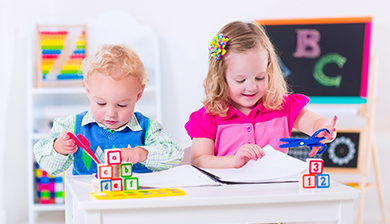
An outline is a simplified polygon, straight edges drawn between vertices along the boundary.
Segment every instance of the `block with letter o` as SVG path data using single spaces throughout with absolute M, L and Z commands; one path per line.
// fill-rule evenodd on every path
M 122 160 L 121 159 L 121 151 L 117 149 L 107 149 L 109 150 L 105 150 L 105 156 L 107 163 L 107 164 L 112 165 L 117 165 L 121 164 Z

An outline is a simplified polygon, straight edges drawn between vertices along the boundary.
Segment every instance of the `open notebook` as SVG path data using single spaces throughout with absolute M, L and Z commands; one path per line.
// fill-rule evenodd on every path
M 299 178 L 299 173 L 306 169 L 306 163 L 302 161 L 278 151 L 268 145 L 262 149 L 266 152 L 264 157 L 256 161 L 251 160 L 246 165 L 241 168 L 235 169 L 210 169 L 200 168 L 189 165 L 183 165 L 167 170 L 158 172 L 142 174 L 140 173 L 134 173 L 134 176 L 139 177 L 139 183 L 141 187 L 151 187 L 156 188 L 171 187 L 169 188 L 178 187 L 213 186 L 228 184 L 258 184 L 275 183 L 298 182 Z

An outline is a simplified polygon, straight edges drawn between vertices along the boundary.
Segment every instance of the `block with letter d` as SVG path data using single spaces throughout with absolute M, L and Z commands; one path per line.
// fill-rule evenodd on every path
M 112 191 L 112 181 L 109 179 L 105 180 L 101 180 L 100 185 L 101 192 L 102 191 Z

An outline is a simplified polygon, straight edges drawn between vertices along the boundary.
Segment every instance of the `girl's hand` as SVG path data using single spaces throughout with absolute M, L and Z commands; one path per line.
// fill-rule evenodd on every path
M 236 168 L 240 168 L 246 164 L 249 160 L 254 159 L 252 160 L 257 160 L 263 157 L 265 154 L 262 150 L 260 146 L 253 144 L 248 144 L 241 146 L 240 149 L 239 149 L 236 154 L 233 158 L 233 167 Z
M 324 137 L 327 138 L 319 142 L 322 143 L 327 143 L 331 142 L 335 139 L 337 134 L 337 130 L 335 126 L 337 120 L 337 116 L 334 116 L 332 120 L 328 126 L 326 127 L 325 128 L 331 133 L 329 134 L 325 131 L 320 132 L 316 137 L 320 138 Z M 310 153 L 309 152 L 309 157 L 311 157 L 315 155 L 318 151 L 321 148 L 318 146 L 314 146 L 316 147 L 312 147 L 312 149 Z
M 130 163 L 135 164 L 139 162 L 143 162 L 147 159 L 148 153 L 149 152 L 145 149 L 141 147 L 137 147 L 133 148 L 124 148 L 120 149 L 121 151 L 122 162 Z
M 57 153 L 64 155 L 72 154 L 76 152 L 78 148 L 74 140 L 70 138 L 70 137 L 67 133 L 67 131 L 63 132 L 62 132 L 58 138 L 59 139 L 56 139 L 53 145 L 53 147 Z

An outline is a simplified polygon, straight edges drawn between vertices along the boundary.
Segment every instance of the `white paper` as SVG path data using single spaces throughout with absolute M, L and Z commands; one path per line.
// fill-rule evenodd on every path
M 251 160 L 244 166 L 242 168 L 234 169 L 203 169 L 217 176 L 224 181 L 251 182 L 265 181 L 280 180 L 298 180 L 299 176 L 298 174 L 306 169 L 306 163 L 302 161 L 283 153 L 272 148 L 272 147 L 268 145 L 263 148 L 265 155 L 257 161 Z
M 167 187 L 172 188 L 185 187 L 206 186 L 221 185 L 210 178 L 192 166 L 190 165 L 183 165 L 167 170 L 158 172 L 148 173 L 133 173 L 133 176 L 139 177 L 139 185 L 142 187 L 163 188 Z
M 299 173 L 306 169 L 306 163 L 295 158 L 278 151 L 267 145 L 263 150 L 266 153 L 264 157 L 256 161 L 250 160 L 244 167 L 237 169 L 202 169 L 217 176 L 224 181 L 245 182 L 249 183 L 254 182 L 289 181 L 299 181 Z M 211 179 L 211 178 L 194 167 L 190 165 L 183 165 L 168 170 L 150 173 L 134 173 L 133 176 L 139 177 L 139 186 L 144 187 L 161 188 L 168 187 L 170 188 L 179 187 L 214 186 L 222 184 Z

